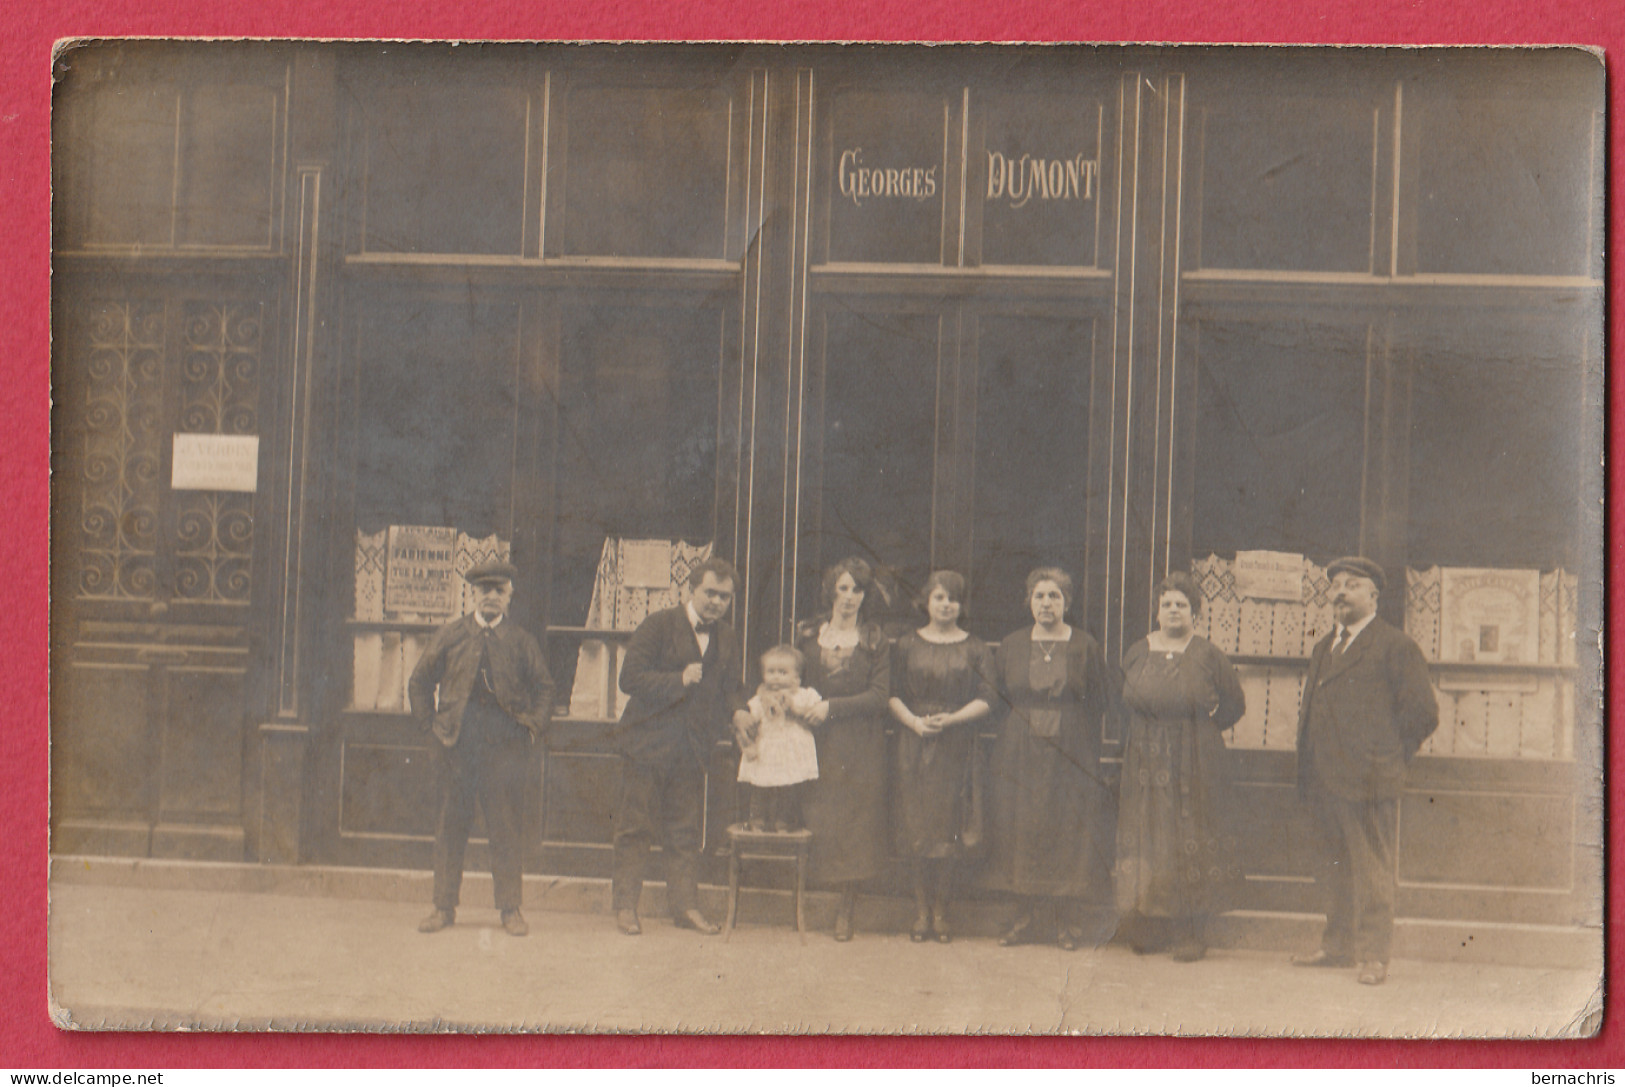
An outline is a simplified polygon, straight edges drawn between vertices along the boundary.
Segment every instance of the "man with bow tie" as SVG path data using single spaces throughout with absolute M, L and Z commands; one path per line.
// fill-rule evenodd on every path
M 1316 878 L 1325 901 L 1327 920 L 1319 952 L 1293 960 L 1296 965 L 1314 967 L 1356 967 L 1360 983 L 1377 986 L 1386 979 L 1394 914 L 1398 801 L 1407 765 L 1438 724 L 1438 707 L 1423 655 L 1414 640 L 1376 615 L 1377 600 L 1386 583 L 1381 566 L 1364 557 L 1345 557 L 1327 566 L 1335 626 L 1313 649 L 1301 704 L 1297 751 L 1299 795 L 1310 804 L 1319 851 Z
M 504 560 L 474 566 L 463 576 L 474 589 L 475 611 L 440 628 L 426 648 L 408 683 L 412 715 L 432 734 L 430 747 L 438 797 L 434 853 L 434 911 L 418 925 L 421 933 L 435 933 L 454 923 L 470 826 L 476 799 L 483 813 L 488 835 L 495 897 L 504 930 L 515 936 L 525 936 L 529 928 L 521 913 L 522 883 L 521 816 L 530 745 L 545 733 L 551 711 L 554 685 L 535 637 L 507 619 L 517 569 Z
M 620 673 L 620 687 L 630 698 L 617 727 L 622 759 L 622 775 L 615 819 L 612 902 L 619 930 L 629 936 L 641 933 L 638 908 L 648 850 L 658 839 L 664 846 L 668 908 L 677 926 L 713 935 L 720 930 L 699 911 L 697 879 L 708 755 L 731 723 L 736 734 L 751 724 L 742 687 L 741 651 L 725 618 L 733 601 L 739 574 L 727 561 L 714 558 L 698 564 L 687 579 L 691 598 L 684 604 L 649 615 L 631 637 Z

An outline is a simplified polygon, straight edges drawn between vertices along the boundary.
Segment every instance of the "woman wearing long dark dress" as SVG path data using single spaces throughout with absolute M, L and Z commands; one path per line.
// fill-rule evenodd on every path
M 1161 582 L 1158 597 L 1158 629 L 1124 653 L 1122 702 L 1129 715 L 1120 798 L 1117 859 L 1117 899 L 1135 951 L 1143 954 L 1172 945 L 1172 958 L 1183 963 L 1198 960 L 1206 953 L 1206 919 L 1225 909 L 1241 878 L 1229 816 L 1229 785 L 1223 733 L 1245 712 L 1244 696 L 1232 665 L 1222 652 L 1194 632 L 1192 623 L 1201 606 L 1201 595 L 1191 575 L 1175 572 Z
M 1111 881 L 1110 842 L 1101 829 L 1109 798 L 1101 780 L 1099 765 L 1104 712 L 1110 701 L 1101 647 L 1089 634 L 1063 621 L 1072 600 L 1072 579 L 1062 570 L 1051 567 L 1034 570 L 1027 579 L 1027 598 L 1035 623 L 1008 636 L 997 651 L 999 689 L 1007 708 L 992 752 L 990 853 L 982 875 L 983 886 L 1017 896 L 1017 915 L 998 941 L 1005 946 L 1031 942 L 1044 935 L 1043 913 L 1053 916 L 1058 946 L 1073 951 L 1083 942 L 1082 910 L 1087 903 L 1109 906 Z
M 851 941 L 858 884 L 878 874 L 887 860 L 886 815 L 886 728 L 890 682 L 890 648 L 881 627 L 863 620 L 863 606 L 873 583 L 869 563 L 854 557 L 838 562 L 824 576 L 823 596 L 827 614 L 800 627 L 795 644 L 805 656 L 804 683 L 825 696 L 809 715 L 816 743 L 819 777 L 811 783 L 804 801 L 805 824 L 813 831 L 811 867 L 814 881 L 838 886 L 840 895 L 834 931 L 836 941 Z
M 939 570 L 928 577 L 920 597 L 929 618 L 927 625 L 900 638 L 893 654 L 891 712 L 900 725 L 895 762 L 895 834 L 898 851 L 910 864 L 917 915 L 909 933 L 916 943 L 932 937 L 946 944 L 952 937 L 947 913 L 964 826 L 964 800 L 977 721 L 988 714 L 992 698 L 992 661 L 988 645 L 958 627 L 966 586 L 961 574 Z

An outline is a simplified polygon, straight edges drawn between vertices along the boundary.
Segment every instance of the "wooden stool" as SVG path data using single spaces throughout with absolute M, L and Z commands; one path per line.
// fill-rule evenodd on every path
M 796 927 L 801 940 L 805 943 L 805 932 L 803 903 L 806 873 L 813 833 L 806 829 L 785 832 L 757 831 L 739 823 L 728 826 L 727 833 L 731 846 L 727 909 L 725 925 L 725 941 L 735 928 L 740 887 L 740 870 L 742 860 L 794 861 L 796 870 L 794 900 Z

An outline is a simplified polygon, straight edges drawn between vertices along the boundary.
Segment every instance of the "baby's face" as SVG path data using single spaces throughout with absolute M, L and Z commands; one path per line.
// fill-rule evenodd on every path
M 788 690 L 799 686 L 800 678 L 792 662 L 781 659 L 770 659 L 763 662 L 763 677 L 764 685 L 773 690 Z

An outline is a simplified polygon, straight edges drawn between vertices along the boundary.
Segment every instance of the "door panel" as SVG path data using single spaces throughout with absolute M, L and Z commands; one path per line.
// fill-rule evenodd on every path
M 243 856 L 243 754 L 250 598 L 253 582 L 256 493 L 170 489 L 174 434 L 259 434 L 261 369 L 271 354 L 268 332 L 276 295 L 266 285 L 157 279 L 135 287 L 110 278 L 65 281 L 59 295 L 53 381 L 53 849 L 230 859 Z

